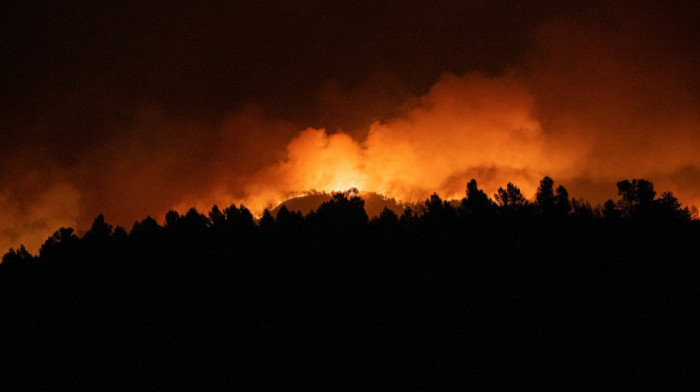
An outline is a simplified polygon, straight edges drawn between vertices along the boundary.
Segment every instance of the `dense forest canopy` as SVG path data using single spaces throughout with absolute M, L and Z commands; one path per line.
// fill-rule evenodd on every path
M 551 177 L 543 177 L 533 202 L 527 199 L 516 185 L 509 183 L 490 198 L 482 191 L 477 188 L 477 182 L 473 179 L 468 182 L 465 197 L 458 203 L 454 201 L 444 201 L 435 193 L 423 205 L 398 202 L 373 193 L 366 194 L 367 200 L 360 200 L 357 189 L 353 188 L 343 193 L 332 194 L 321 192 L 311 192 L 282 203 L 270 211 L 265 210 L 261 219 L 256 220 L 245 206 L 232 205 L 222 212 L 218 206 L 214 205 L 207 217 L 193 208 L 182 216 L 176 211 L 171 210 L 166 214 L 163 228 L 167 230 L 173 226 L 195 225 L 188 229 L 197 231 L 196 225 L 212 228 L 230 221 L 246 221 L 243 225 L 253 230 L 257 223 L 260 231 L 273 225 L 274 219 L 281 212 L 283 222 L 293 216 L 300 226 L 306 223 L 314 226 L 318 214 L 324 215 L 324 211 L 335 208 L 348 200 L 359 209 L 367 210 L 366 205 L 368 199 L 372 208 L 363 215 L 374 217 L 370 222 L 367 218 L 365 223 L 376 224 L 386 218 L 406 222 L 417 216 L 430 221 L 440 211 L 442 219 L 488 214 L 496 216 L 517 212 L 525 216 L 540 216 L 566 218 L 613 219 L 627 218 L 663 221 L 688 220 L 698 215 L 696 206 L 683 207 L 680 201 L 670 192 L 664 192 L 658 199 L 652 183 L 644 179 L 624 180 L 617 183 L 619 200 L 615 202 L 611 199 L 601 205 L 593 207 L 583 200 L 570 199 L 566 187 L 559 185 L 555 191 Z M 124 228 L 117 226 L 113 231 L 111 226 L 104 222 L 104 216 L 98 215 L 89 231 L 85 233 L 84 241 L 96 236 L 124 239 L 128 237 Z M 52 246 L 65 241 L 71 242 L 75 236 L 73 228 L 60 228 L 41 247 L 40 253 L 49 252 Z M 3 261 L 19 260 L 32 257 L 23 246 L 16 250 L 10 249 L 3 257 Z M 149 217 L 141 222 L 135 222 L 130 235 L 160 226 Z M 404 211 L 401 217 L 387 218 L 403 206 Z M 306 208 L 309 214 L 304 217 L 302 210 Z M 317 211 L 312 211 L 314 205 L 320 205 Z M 340 219 L 348 218 L 341 214 Z
M 532 202 L 511 182 L 490 197 L 471 179 L 461 201 L 447 201 L 434 194 L 419 206 L 407 206 L 400 216 L 389 208 L 370 218 L 355 190 L 336 194 L 306 215 L 283 206 L 256 219 L 245 206 L 213 207 L 206 215 L 192 208 L 184 214 L 168 211 L 162 224 L 148 216 L 128 230 L 108 224 L 101 214 L 81 238 L 70 228 L 60 228 L 44 243 L 36 257 L 21 247 L 4 254 L 0 271 L 0 339 L 5 383 L 32 390 L 64 384 L 79 388 L 159 389 L 167 385 L 179 390 L 230 387 L 281 388 L 295 381 L 330 388 L 340 385 L 362 389 L 403 385 L 433 389 L 440 381 L 501 388 L 507 385 L 534 386 L 543 382 L 573 389 L 596 389 L 608 386 L 610 377 L 622 383 L 642 382 L 653 390 L 696 370 L 695 363 L 684 359 L 691 351 L 698 326 L 692 317 L 700 300 L 699 284 L 700 222 L 670 192 L 657 195 L 651 182 L 641 179 L 619 181 L 617 198 L 595 207 L 569 196 L 565 188 L 544 177 Z

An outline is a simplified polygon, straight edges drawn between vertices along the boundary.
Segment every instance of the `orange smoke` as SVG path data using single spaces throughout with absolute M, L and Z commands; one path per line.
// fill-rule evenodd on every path
M 160 220 L 168 209 L 184 210 L 193 206 L 205 212 L 214 204 L 243 203 L 257 213 L 296 192 L 345 190 L 354 187 L 407 201 L 419 201 L 436 192 L 445 198 L 463 197 L 467 180 L 474 177 L 489 195 L 511 180 L 531 199 L 540 179 L 548 174 L 574 197 L 582 197 L 594 204 L 616 197 L 615 182 L 625 178 L 646 178 L 654 183 L 658 191 L 672 191 L 686 205 L 700 204 L 700 85 L 696 53 L 686 47 L 697 39 L 679 27 L 670 10 L 607 5 L 606 9 L 593 8 L 573 19 L 558 18 L 539 28 L 533 49 L 512 67 L 496 75 L 445 73 L 423 94 L 411 94 L 395 76 L 373 77 L 368 84 L 346 90 L 331 80 L 318 93 L 317 117 L 302 124 L 267 116 L 253 105 L 232 113 L 218 124 L 204 124 L 172 117 L 154 108 L 140 110 L 128 119 L 95 131 L 88 142 L 60 139 L 30 140 L 0 156 L 2 183 L 0 187 L 0 251 L 23 243 L 33 252 L 60 225 L 85 230 L 100 212 L 109 222 L 130 228 L 134 221 L 150 215 Z M 54 142 L 79 145 L 69 153 L 53 153 Z M 40 126 L 50 129 L 52 118 L 46 118 Z
M 659 191 L 672 190 L 686 205 L 700 204 L 700 83 L 697 72 L 697 57 L 678 49 L 691 38 L 669 9 L 605 4 L 588 10 L 579 20 L 558 18 L 542 26 L 535 37 L 536 47 L 520 64 L 493 77 L 472 72 L 461 76 L 445 73 L 424 96 L 406 98 L 412 109 L 394 111 L 394 117 L 369 124 L 364 134 L 309 128 L 303 131 L 288 144 L 284 159 L 257 172 L 246 185 L 243 200 L 256 209 L 261 209 L 295 191 L 311 189 L 326 191 L 343 190 L 353 186 L 408 201 L 422 200 L 434 191 L 447 198 L 463 197 L 466 180 L 474 177 L 491 194 L 509 181 L 518 184 L 526 195 L 532 196 L 541 178 L 547 174 L 566 187 L 574 197 L 586 199 L 595 204 L 616 197 L 615 183 L 624 178 L 646 178 L 654 182 Z
M 382 123 L 377 122 L 371 125 L 366 140 L 358 141 L 343 132 L 329 134 L 323 129 L 306 129 L 288 144 L 286 159 L 257 173 L 246 189 L 246 203 L 255 209 L 264 208 L 294 191 L 312 189 L 323 191 L 343 190 L 352 187 L 380 193 L 402 200 L 415 201 L 437 192 L 446 197 L 463 197 L 466 181 L 471 177 L 482 177 L 483 185 L 494 190 L 508 180 L 521 181 L 526 192 L 534 191 L 533 182 L 551 167 L 545 148 L 540 125 L 532 115 L 533 100 L 522 85 L 512 77 L 486 78 L 476 74 L 469 74 L 461 77 L 445 74 L 437 84 L 420 100 L 420 104 L 405 116 Z M 490 171 L 498 175 L 479 176 L 483 171 Z

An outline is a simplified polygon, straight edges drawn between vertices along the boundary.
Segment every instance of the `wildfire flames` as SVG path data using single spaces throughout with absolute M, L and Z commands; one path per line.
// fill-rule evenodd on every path
M 246 204 L 258 210 L 278 200 L 289 191 L 314 189 L 323 191 L 342 190 L 353 187 L 382 194 L 402 200 L 415 201 L 437 192 L 445 197 L 463 197 L 466 181 L 472 177 L 480 178 L 488 189 L 494 189 L 510 180 L 522 183 L 526 192 L 534 191 L 536 182 L 544 173 L 552 172 L 552 165 L 546 150 L 540 124 L 532 115 L 533 101 L 524 88 L 510 78 L 489 79 L 476 74 L 461 76 L 445 75 L 418 104 L 403 117 L 372 124 L 365 139 L 358 141 L 348 134 L 341 132 L 329 134 L 326 130 L 309 128 L 303 131 L 289 143 L 285 159 L 260 171 L 246 188 Z
M 459 75 L 444 73 L 427 92 L 416 96 L 397 88 L 391 104 L 374 114 L 365 104 L 386 92 L 380 84 L 344 92 L 344 115 L 375 119 L 345 130 L 314 127 L 279 118 L 271 118 L 253 105 L 232 113 L 216 126 L 178 120 L 156 109 L 144 109 L 99 141 L 79 148 L 75 154 L 58 158 L 43 154 L 53 146 L 27 144 L 26 149 L 6 154 L 0 191 L 0 250 L 24 244 L 34 252 L 57 227 L 70 226 L 85 230 L 96 215 L 103 212 L 108 222 L 130 228 L 134 221 L 150 215 L 160 220 L 168 209 L 208 211 L 212 205 L 244 204 L 257 214 L 294 194 L 312 190 L 329 192 L 353 187 L 405 201 L 421 201 L 435 191 L 443 198 L 464 198 L 466 181 L 474 177 L 489 195 L 511 181 L 532 199 L 540 179 L 547 174 L 576 198 L 582 197 L 594 204 L 617 198 L 614 182 L 627 178 L 647 178 L 661 191 L 671 190 L 686 205 L 700 205 L 700 88 L 695 57 L 677 55 L 665 46 L 648 46 L 647 36 L 660 33 L 654 26 L 634 17 L 611 32 L 592 25 L 562 18 L 539 28 L 535 48 L 512 67 L 494 76 L 473 72 Z M 319 107 L 331 108 L 326 95 L 319 94 Z

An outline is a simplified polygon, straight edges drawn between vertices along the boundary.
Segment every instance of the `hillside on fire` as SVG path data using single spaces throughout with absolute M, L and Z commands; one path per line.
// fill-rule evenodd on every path
M 293 200 L 255 217 L 245 206 L 213 207 L 208 211 L 167 212 L 162 222 L 147 216 L 128 230 L 110 225 L 100 214 L 86 233 L 79 235 L 71 228 L 59 228 L 34 255 L 22 247 L 6 252 L 0 265 L 0 340 L 2 381 L 21 390 L 37 390 L 65 384 L 79 389 L 178 390 L 228 388 L 281 389 L 300 382 L 324 388 L 386 389 L 404 385 L 419 389 L 437 388 L 443 381 L 501 389 L 513 384 L 529 389 L 542 382 L 588 390 L 606 387 L 610 377 L 622 383 L 643 382 L 651 390 L 682 381 L 674 376 L 699 369 L 696 362 L 684 360 L 696 351 L 698 322 L 694 320 L 700 301 L 700 226 L 696 209 L 683 206 L 671 192 L 657 193 L 652 183 L 643 179 L 617 181 L 617 197 L 597 206 L 569 196 L 567 189 L 544 176 L 531 200 L 510 182 L 489 197 L 473 179 L 467 183 L 463 200 L 444 200 L 435 193 L 420 204 L 402 204 L 391 198 L 378 215 L 367 214 L 365 202 L 356 189 L 330 195 L 312 194 L 313 201 Z M 318 198 L 318 206 L 305 213 L 287 206 L 308 205 Z M 374 210 L 382 198 L 373 194 Z

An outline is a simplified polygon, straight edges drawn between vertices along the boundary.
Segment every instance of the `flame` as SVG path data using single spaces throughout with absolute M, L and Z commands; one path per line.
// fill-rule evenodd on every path
M 532 115 L 533 101 L 523 86 L 510 78 L 487 78 L 477 74 L 469 74 L 461 77 L 446 74 L 407 116 L 382 123 L 376 122 L 371 125 L 366 138 L 360 142 L 343 132 L 329 133 L 324 129 L 306 128 L 288 144 L 286 157 L 281 162 L 263 169 L 252 177 L 264 180 L 254 181 L 246 189 L 250 205 L 255 209 L 278 202 L 290 191 L 301 189 L 314 189 L 327 192 L 354 187 L 406 201 L 417 201 L 435 191 L 447 198 L 462 197 L 468 176 L 476 176 L 482 167 L 497 171 L 507 170 L 511 180 L 518 180 L 517 172 L 526 173 L 525 191 L 534 191 L 530 181 L 550 169 L 541 136 L 542 130 L 538 122 Z M 481 178 L 495 192 L 503 176 Z
M 541 26 L 533 38 L 533 47 L 510 68 L 486 75 L 475 72 L 442 74 L 431 87 L 406 88 L 395 75 L 386 83 L 370 78 L 367 84 L 347 88 L 331 81 L 318 92 L 317 114 L 293 120 L 266 115 L 261 108 L 250 105 L 228 113 L 219 124 L 184 120 L 151 106 L 125 115 L 129 121 L 94 130 L 95 140 L 80 140 L 82 134 L 23 138 L 0 155 L 0 252 L 23 243 L 33 252 L 61 225 L 85 230 L 100 212 L 109 223 L 128 227 L 148 215 L 161 220 L 168 209 L 209 211 L 212 205 L 244 204 L 257 215 L 291 197 L 313 191 L 330 192 L 355 188 L 408 202 L 422 201 L 435 191 L 443 198 L 463 198 L 467 181 L 473 177 L 489 195 L 510 181 L 520 187 L 524 195 L 532 199 L 540 179 L 548 174 L 575 198 L 584 198 L 594 204 L 617 198 L 615 183 L 625 178 L 645 178 L 653 182 L 658 192 L 671 191 L 686 205 L 700 205 L 700 103 L 696 53 L 671 14 L 649 12 L 641 7 L 623 7 L 613 10 L 593 8 L 575 19 L 560 17 Z M 48 114 L 27 128 L 53 129 L 55 118 Z

